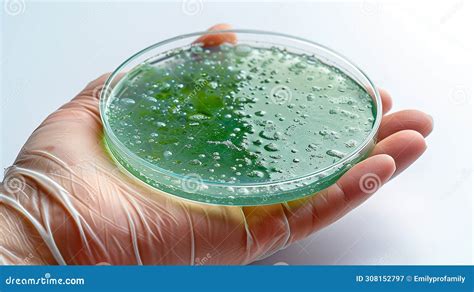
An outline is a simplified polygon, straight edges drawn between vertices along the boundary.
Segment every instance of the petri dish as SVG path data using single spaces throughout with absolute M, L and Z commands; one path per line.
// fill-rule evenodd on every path
M 331 185 L 352 166 L 366 157 L 374 146 L 382 115 L 382 106 L 379 93 L 369 78 L 356 66 L 343 56 L 320 44 L 297 37 L 279 33 L 250 30 L 227 30 L 186 34 L 157 43 L 136 53 L 120 65 L 107 80 L 101 94 L 100 107 L 106 147 L 117 164 L 129 175 L 151 187 L 167 194 L 194 201 L 211 204 L 244 206 L 273 204 L 310 196 Z M 235 33 L 236 41 L 213 44 L 198 42 L 204 36 L 228 34 Z

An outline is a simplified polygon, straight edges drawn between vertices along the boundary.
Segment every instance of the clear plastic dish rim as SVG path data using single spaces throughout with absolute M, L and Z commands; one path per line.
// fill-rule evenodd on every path
M 118 148 L 132 158 L 135 162 L 139 162 L 141 166 L 148 171 L 156 172 L 180 180 L 186 180 L 190 175 L 181 175 L 159 167 L 147 161 L 131 151 L 118 139 L 111 128 L 106 116 L 107 107 L 110 102 L 111 87 L 115 78 L 120 74 L 125 67 L 143 55 L 170 43 L 188 38 L 194 38 L 206 35 L 210 35 L 227 33 L 265 35 L 270 37 L 283 38 L 295 42 L 304 43 L 315 48 L 315 52 L 307 52 L 315 54 L 319 61 L 320 59 L 315 53 L 321 51 L 343 63 L 360 75 L 369 86 L 366 90 L 373 99 L 376 109 L 376 114 L 373 126 L 371 131 L 363 142 L 351 152 L 339 161 L 326 167 L 304 175 L 289 179 L 268 182 L 246 183 L 231 183 L 200 180 L 199 183 L 211 187 L 230 187 L 234 188 L 271 187 L 276 187 L 282 185 L 296 183 L 300 181 L 310 179 L 323 174 L 331 169 L 342 167 L 346 165 L 360 157 L 361 152 L 365 150 L 371 143 L 375 143 L 377 134 L 382 120 L 382 103 L 379 91 L 367 75 L 357 66 L 347 58 L 327 47 L 316 42 L 303 38 L 282 33 L 266 31 L 246 29 L 232 29 L 228 30 L 204 31 L 185 34 L 170 38 L 147 47 L 134 54 L 126 60 L 112 72 L 102 88 L 100 96 L 100 114 L 104 129 L 104 133 L 113 145 L 107 145 L 108 147 L 112 146 Z M 359 83 L 360 80 L 338 66 L 330 65 L 342 71 L 364 87 L 365 85 Z M 145 63 L 159 54 L 165 53 L 168 51 L 162 51 L 153 56 L 149 57 L 137 64 L 138 65 Z M 273 43 L 284 47 L 288 47 L 283 44 Z M 328 60 L 334 62 L 334 60 L 328 58 Z

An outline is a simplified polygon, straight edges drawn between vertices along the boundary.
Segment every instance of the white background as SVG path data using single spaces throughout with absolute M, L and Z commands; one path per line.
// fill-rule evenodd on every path
M 293 264 L 472 264 L 473 247 L 472 152 L 472 74 L 473 62 L 472 23 L 467 23 L 473 14 L 471 1 L 421 2 L 401 4 L 386 2 L 298 2 L 230 2 L 222 3 L 194 0 L 183 2 L 75 2 L 69 3 L 11 0 L 1 4 L 1 51 L 1 164 L 4 168 L 10 165 L 28 136 L 46 116 L 75 95 L 91 80 L 105 72 L 111 71 L 131 54 L 151 44 L 179 34 L 203 30 L 216 23 L 227 22 L 238 28 L 249 28 L 285 32 L 322 43 L 345 55 L 364 70 L 376 84 L 389 90 L 395 99 L 394 109 L 416 108 L 430 113 L 435 119 L 435 130 L 428 140 L 428 151 L 411 168 L 385 186 L 369 201 L 333 225 L 257 264 L 273 264 L 279 262 Z

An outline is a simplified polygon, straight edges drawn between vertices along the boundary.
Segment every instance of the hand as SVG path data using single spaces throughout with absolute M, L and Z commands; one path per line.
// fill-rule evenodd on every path
M 108 75 L 104 75 L 91 83 L 71 101 L 49 116 L 33 133 L 19 154 L 13 166 L 7 170 L 0 192 L 0 263 L 13 264 L 90 264 L 108 263 L 117 265 L 140 264 L 245 264 L 266 257 L 292 243 L 332 223 L 363 202 L 383 184 L 413 163 L 426 149 L 425 138 L 431 131 L 433 126 L 431 117 L 414 109 L 384 115 L 377 144 L 370 157 L 353 167 L 332 186 L 308 198 L 275 205 L 251 207 L 213 206 L 185 201 L 145 187 L 120 172 L 103 147 L 102 140 L 103 133 L 98 106 L 99 92 Z M 232 34 L 207 36 L 200 40 L 209 44 L 236 40 Z M 390 110 L 392 102 L 388 93 L 381 90 L 384 114 Z M 364 181 L 369 173 L 375 184 Z M 227 29 L 227 25 L 219 25 L 211 29 Z

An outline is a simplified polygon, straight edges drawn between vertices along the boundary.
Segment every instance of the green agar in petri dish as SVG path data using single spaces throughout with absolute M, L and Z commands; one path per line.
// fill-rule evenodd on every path
M 298 178 L 329 167 L 345 157 L 365 141 L 373 128 L 376 112 L 373 99 L 364 88 L 340 70 L 306 54 L 296 54 L 277 47 L 267 48 L 240 44 L 236 45 L 226 43 L 209 49 L 196 44 L 186 49 L 177 50 L 152 63 L 143 63 L 125 75 L 113 89 L 107 111 L 107 118 L 116 138 L 131 152 L 167 173 L 171 173 L 184 178 L 192 177 L 200 182 L 228 185 L 263 184 Z M 205 188 L 192 191 L 154 182 L 125 163 L 121 163 L 129 171 L 153 186 L 175 195 L 193 199 L 191 192 L 206 192 Z M 319 188 L 332 184 L 344 171 L 340 171 Z M 227 204 L 232 204 L 236 197 L 246 194 L 230 194 Z M 198 200 L 213 203 L 223 203 L 207 198 Z M 246 205 L 246 202 L 237 200 L 237 204 Z M 297 187 L 290 192 L 298 192 Z

